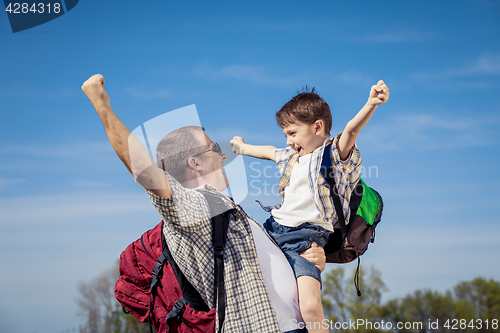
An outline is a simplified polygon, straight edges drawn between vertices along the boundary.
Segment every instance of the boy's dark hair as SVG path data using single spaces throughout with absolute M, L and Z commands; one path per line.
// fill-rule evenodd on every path
M 317 93 L 315 88 L 312 88 L 309 92 L 307 85 L 302 91 L 298 91 L 298 94 L 283 106 L 276 114 L 276 118 L 278 125 L 282 128 L 298 121 L 307 124 L 312 124 L 318 120 L 323 120 L 325 131 L 329 136 L 332 125 L 332 118 L 329 106 Z

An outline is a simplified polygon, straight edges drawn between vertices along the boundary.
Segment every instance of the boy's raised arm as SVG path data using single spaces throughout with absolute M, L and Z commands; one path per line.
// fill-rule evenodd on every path
M 98 114 L 104 126 L 110 142 L 116 153 L 128 170 L 144 188 L 161 197 L 171 198 L 171 194 L 167 179 L 163 171 L 157 167 L 145 148 L 115 114 L 110 105 L 110 98 L 104 86 L 105 82 L 104 78 L 101 74 L 96 74 L 91 77 L 83 84 L 82 89 L 92 103 Z
M 277 148 L 273 146 L 259 146 L 247 144 L 244 141 L 242 137 L 236 136 L 229 142 L 233 147 L 232 151 L 239 155 L 245 155 L 261 159 L 265 159 L 275 161 L 275 152 Z
M 389 88 L 381 79 L 377 84 L 371 87 L 370 94 L 367 102 L 363 108 L 358 112 L 354 118 L 349 121 L 337 143 L 337 148 L 341 159 L 346 160 L 349 156 L 351 149 L 355 143 L 359 133 L 367 123 L 378 106 L 386 102 L 389 98 Z

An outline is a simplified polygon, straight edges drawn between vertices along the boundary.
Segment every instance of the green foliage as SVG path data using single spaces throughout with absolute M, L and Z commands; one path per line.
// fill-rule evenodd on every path
M 404 333 L 500 333 L 499 323 L 500 317 L 500 282 L 478 278 L 468 282 L 461 282 L 445 293 L 429 290 L 417 290 L 402 298 L 392 299 L 381 305 L 381 296 L 387 289 L 380 276 L 380 272 L 372 267 L 366 274 L 365 270 L 360 270 L 359 279 L 362 295 L 358 297 L 353 283 L 354 273 L 347 279 L 344 268 L 340 266 L 325 273 L 323 281 L 322 300 L 326 318 L 330 320 L 331 332 L 352 333 L 356 332 L 373 333 L 395 332 Z M 80 333 L 149 333 L 149 325 L 139 322 L 130 315 L 123 313 L 121 306 L 114 297 L 113 287 L 118 278 L 118 265 L 88 283 L 81 283 L 79 287 L 80 297 L 76 300 L 80 311 L 79 315 L 85 319 L 85 324 L 80 329 Z
M 340 333 L 363 332 L 432 333 L 487 333 L 500 332 L 499 322 L 500 318 L 500 283 L 490 279 L 477 278 L 469 282 L 462 282 L 444 293 L 427 289 L 415 291 L 402 298 L 392 299 L 381 305 L 381 296 L 386 288 L 380 277 L 380 273 L 373 268 L 366 276 L 362 270 L 359 277 L 363 296 L 358 297 L 355 290 L 352 277 L 346 280 L 344 270 L 341 266 L 326 273 L 323 282 L 323 304 L 326 316 L 330 321 L 331 331 Z
M 441 294 L 440 292 L 428 290 L 418 290 L 413 293 L 401 299 L 392 300 L 387 303 L 381 309 L 381 316 L 385 321 L 390 322 L 397 332 L 407 333 L 412 332 L 433 332 L 437 330 L 429 329 L 429 323 L 438 320 L 439 323 L 443 323 L 448 319 L 453 318 L 454 301 L 449 293 Z M 398 323 L 411 323 L 411 328 L 404 328 L 398 329 Z M 437 332 L 441 332 L 439 329 Z
M 464 318 L 469 324 L 472 319 L 478 327 L 477 319 L 481 320 L 482 328 L 474 330 L 470 327 L 461 331 L 463 332 L 500 332 L 500 327 L 495 328 L 491 323 L 494 320 L 500 320 L 500 283 L 491 279 L 487 280 L 481 278 L 477 278 L 469 282 L 464 282 L 460 283 L 453 288 L 455 300 L 455 318 Z M 487 319 L 489 324 L 487 328 L 485 324 Z
M 380 277 L 380 273 L 372 267 L 367 276 L 363 270 L 360 271 L 359 280 L 362 291 L 362 296 L 358 297 L 353 283 L 354 275 L 349 279 L 345 279 L 344 270 L 341 266 L 326 273 L 323 283 L 322 300 L 326 318 L 333 323 L 345 323 L 360 322 L 363 320 L 373 323 L 377 321 L 380 315 L 380 307 L 381 297 L 386 288 Z M 359 326 L 353 329 L 352 325 L 345 325 L 350 327 L 334 330 L 340 332 L 382 332 L 382 330 L 364 326 Z

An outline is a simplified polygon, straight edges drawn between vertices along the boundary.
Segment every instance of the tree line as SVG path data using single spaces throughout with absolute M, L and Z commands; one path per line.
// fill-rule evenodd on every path
M 499 322 L 500 318 L 500 283 L 492 279 L 477 278 L 471 281 L 461 282 L 444 292 L 435 291 L 429 289 L 417 290 L 403 297 L 392 299 L 382 303 L 382 295 L 387 289 L 380 276 L 380 272 L 372 267 L 367 273 L 360 271 L 359 280 L 362 287 L 362 296 L 358 297 L 352 281 L 354 277 L 345 278 L 345 270 L 341 267 L 326 272 L 323 284 L 322 298 L 326 317 L 330 320 L 330 331 L 343 333 L 360 332 L 436 333 L 453 332 L 461 333 L 476 332 L 500 332 Z
M 353 283 L 354 273 L 348 277 L 343 266 L 325 272 L 323 280 L 322 299 L 329 330 L 336 333 L 371 332 L 382 333 L 386 332 L 407 333 L 481 333 L 500 332 L 499 322 L 500 318 L 500 282 L 491 279 L 477 278 L 471 281 L 461 282 L 444 292 L 427 289 L 417 290 L 405 296 L 382 302 L 382 294 L 388 290 L 376 268 L 360 271 L 359 280 L 362 290 L 362 296 L 358 297 Z M 114 297 L 114 286 L 120 273 L 117 265 L 91 281 L 79 283 L 79 295 L 76 300 L 79 310 L 78 314 L 84 322 L 79 329 L 79 333 L 149 333 L 149 324 L 140 322 L 130 315 L 125 314 L 121 306 Z

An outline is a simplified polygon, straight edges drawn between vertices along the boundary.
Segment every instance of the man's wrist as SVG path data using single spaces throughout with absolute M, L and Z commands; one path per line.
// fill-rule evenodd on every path
M 92 102 L 94 106 L 94 107 L 98 113 L 104 112 L 109 109 L 111 109 L 110 104 L 110 103 L 103 100 L 98 100 Z

